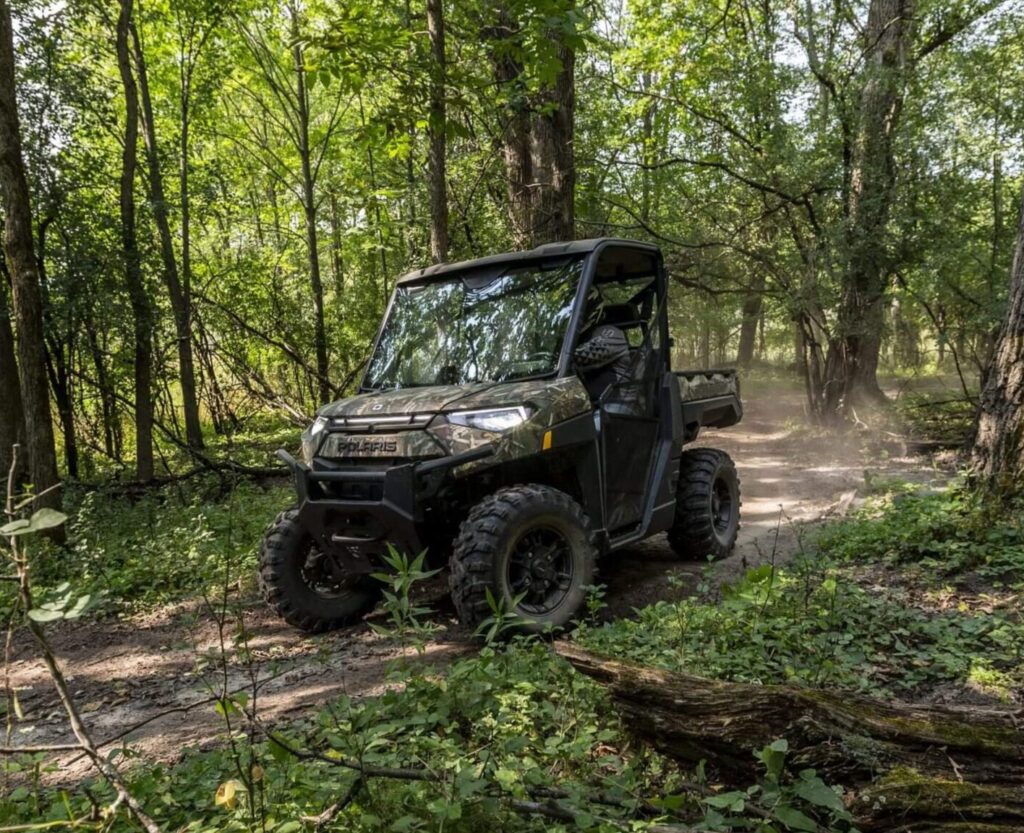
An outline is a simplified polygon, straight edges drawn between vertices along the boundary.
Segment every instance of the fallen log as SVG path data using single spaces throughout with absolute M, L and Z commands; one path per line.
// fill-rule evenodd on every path
M 748 784 L 758 768 L 752 753 L 779 738 L 789 741 L 788 761 L 793 769 L 814 768 L 823 778 L 851 790 L 851 808 L 862 831 L 914 831 L 918 833 L 1004 833 L 1024 830 L 1024 736 L 1014 712 L 885 702 L 846 693 L 779 685 L 756 685 L 712 680 L 688 674 L 645 668 L 597 656 L 569 643 L 557 643 L 554 650 L 581 672 L 607 687 L 628 728 L 667 756 L 691 765 L 703 760 L 723 780 Z

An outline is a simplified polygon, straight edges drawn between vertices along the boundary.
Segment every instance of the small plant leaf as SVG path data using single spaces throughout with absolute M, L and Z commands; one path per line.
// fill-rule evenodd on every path
M 63 617 L 63 611 L 59 610 L 43 608 L 38 608 L 28 611 L 28 617 L 32 620 L 39 623 L 44 623 L 53 621 Z

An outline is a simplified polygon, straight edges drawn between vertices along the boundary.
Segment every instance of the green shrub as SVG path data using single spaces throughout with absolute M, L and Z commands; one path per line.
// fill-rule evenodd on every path
M 1008 505 L 991 501 L 961 483 L 940 494 L 913 494 L 904 490 L 874 500 L 854 518 L 828 526 L 818 541 L 818 548 L 830 557 L 851 562 L 880 561 L 902 565 L 915 564 L 924 571 L 955 577 L 972 571 L 995 586 L 1024 587 L 1024 500 Z
M 805 560 L 784 571 L 766 565 L 752 570 L 734 586 L 725 588 L 719 604 L 697 599 L 658 603 L 639 611 L 635 620 L 622 620 L 594 629 L 582 629 L 577 637 L 587 648 L 642 664 L 732 680 L 759 683 L 793 683 L 818 687 L 834 687 L 878 695 L 907 695 L 943 683 L 966 684 L 986 669 L 1007 673 L 1020 681 L 1024 672 L 1024 629 L 1017 614 L 966 609 L 927 610 L 908 603 L 905 590 L 897 586 L 860 587 L 845 570 L 822 567 L 820 561 Z
M 713 831 L 763 828 L 765 816 L 779 820 L 776 829 L 848 830 L 849 820 L 836 793 L 808 769 L 791 777 L 785 769 L 786 742 L 778 740 L 756 755 L 764 770 L 761 781 L 743 790 L 716 790 L 703 783 L 701 773 L 683 775 L 657 754 L 631 748 L 602 689 L 550 654 L 543 643 L 518 641 L 504 649 L 483 648 L 479 656 L 455 662 L 444 677 L 421 673 L 408 679 L 404 687 L 358 702 L 343 698 L 329 705 L 315 719 L 278 730 L 277 739 L 250 745 L 238 731 L 232 747 L 188 751 L 175 767 L 141 766 L 131 770 L 131 790 L 165 830 L 295 833 L 308 827 L 303 820 L 340 801 L 344 804 L 327 829 L 342 831 L 464 831 L 621 830 L 620 822 L 637 814 L 643 800 L 652 799 L 646 815 L 663 810 Z M 56 824 L 87 816 L 94 805 L 113 801 L 111 789 L 97 782 L 68 793 L 41 790 L 29 781 L 0 799 L 0 825 L 35 822 Z M 364 767 L 406 767 L 428 772 L 426 780 L 367 779 L 357 784 L 357 773 L 330 760 L 358 761 Z M 510 802 L 538 798 L 571 814 L 570 822 L 513 811 Z M 133 829 L 121 814 L 105 830 L 117 833 Z M 318 758 L 298 759 L 288 748 L 317 752 Z
M 244 480 L 223 494 L 213 478 L 191 482 L 185 487 L 168 486 L 149 492 L 136 500 L 95 491 L 71 497 L 68 543 L 63 549 L 39 543 L 33 559 L 35 583 L 41 590 L 68 582 L 75 591 L 105 598 L 99 612 L 131 611 L 174 600 L 224 582 L 227 569 L 232 582 L 255 573 L 257 549 L 264 528 L 278 512 L 295 499 L 291 490 L 278 484 L 267 489 Z

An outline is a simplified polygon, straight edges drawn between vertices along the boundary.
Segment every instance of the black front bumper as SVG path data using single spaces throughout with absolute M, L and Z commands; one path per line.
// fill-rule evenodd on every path
M 314 470 L 282 449 L 276 455 L 293 471 L 298 499 L 299 521 L 323 551 L 332 554 L 345 569 L 358 573 L 367 573 L 379 568 L 379 556 L 391 545 L 400 552 L 415 556 L 426 547 L 421 533 L 425 506 L 439 491 L 452 468 L 491 456 L 494 448 L 484 446 L 459 455 L 379 469 L 355 467 Z

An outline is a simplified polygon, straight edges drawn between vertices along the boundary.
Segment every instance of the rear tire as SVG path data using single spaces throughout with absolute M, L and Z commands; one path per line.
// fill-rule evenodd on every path
M 521 485 L 501 489 L 475 505 L 461 526 L 453 548 L 450 577 L 451 594 L 461 622 L 473 628 L 492 615 L 487 590 L 506 611 L 514 611 L 526 620 L 516 628 L 524 632 L 540 633 L 569 624 L 585 600 L 586 589 L 594 580 L 596 556 L 589 519 L 578 504 L 562 491 L 543 485 Z M 513 601 L 520 596 L 524 597 L 513 609 Z
M 681 457 L 674 523 L 668 534 L 669 543 L 673 551 L 681 557 L 690 560 L 719 559 L 729 554 L 735 544 L 739 528 L 740 494 L 739 481 L 735 465 L 727 453 L 716 449 L 702 448 L 684 452 Z
M 259 552 L 259 586 L 264 599 L 275 612 L 290 625 L 310 633 L 318 633 L 350 623 L 372 608 L 379 594 L 376 584 L 370 577 L 364 576 L 352 580 L 351 586 L 334 587 L 329 594 L 322 588 L 311 586 L 307 570 L 311 555 L 315 555 L 313 539 L 298 522 L 298 509 L 291 509 L 281 513 L 266 531 Z

